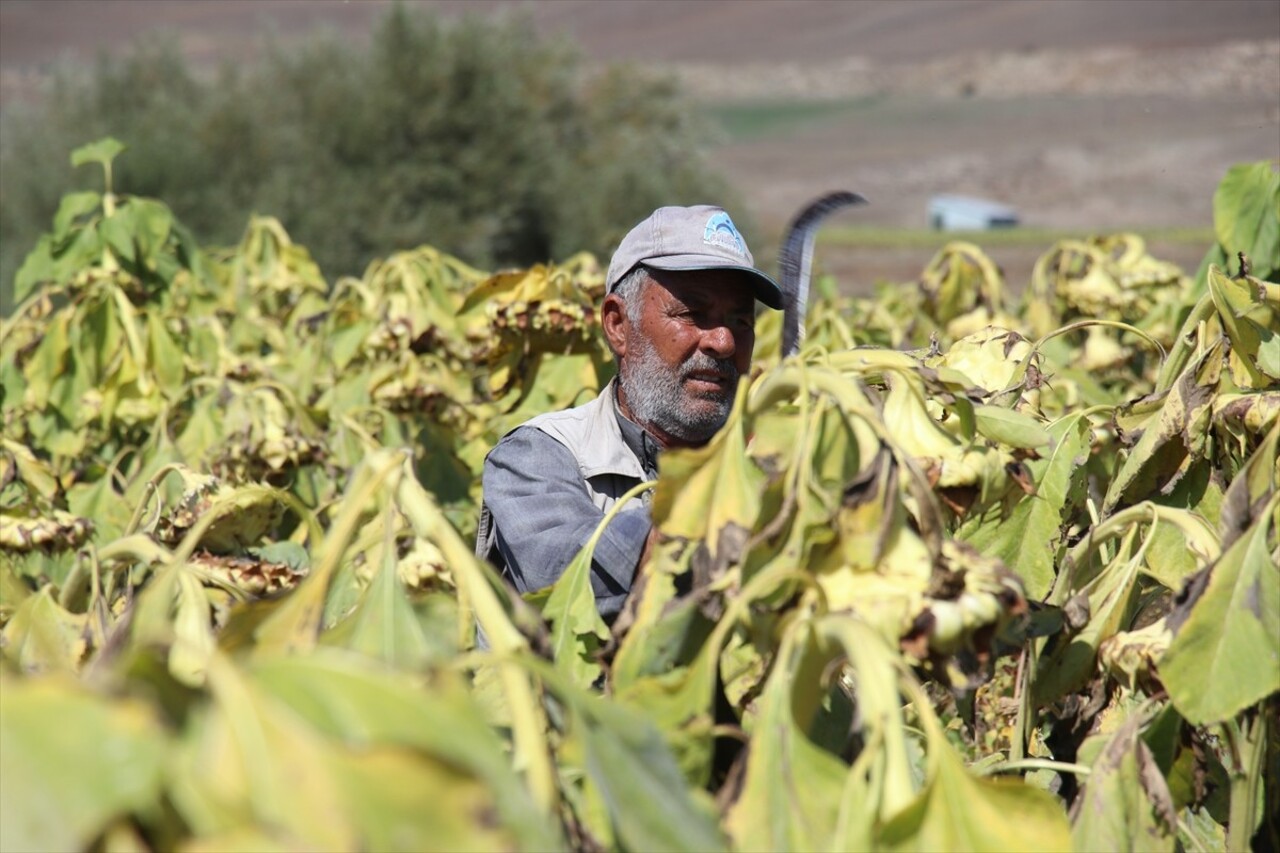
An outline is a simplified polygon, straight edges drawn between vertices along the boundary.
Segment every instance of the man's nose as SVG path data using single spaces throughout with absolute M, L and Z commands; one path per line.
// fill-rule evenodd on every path
M 732 331 L 726 323 L 718 323 L 703 330 L 699 349 L 714 357 L 723 359 L 732 357 L 736 351 L 736 342 Z

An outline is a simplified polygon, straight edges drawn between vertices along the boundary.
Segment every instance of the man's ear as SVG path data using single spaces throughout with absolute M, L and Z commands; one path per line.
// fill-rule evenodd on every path
M 616 358 L 620 359 L 625 356 L 629 322 L 624 300 L 615 293 L 611 293 L 605 297 L 601 307 L 601 324 L 608 343 Z

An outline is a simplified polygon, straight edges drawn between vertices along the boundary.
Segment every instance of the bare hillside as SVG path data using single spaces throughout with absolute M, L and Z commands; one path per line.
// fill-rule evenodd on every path
M 446 15 L 512 13 L 526 15 L 540 33 L 566 35 L 592 59 L 739 64 L 746 62 L 825 62 L 856 56 L 887 63 L 916 63 L 960 54 L 1045 49 L 1078 50 L 1116 44 L 1157 50 L 1255 38 L 1280 38 L 1280 5 L 1270 0 L 1129 0 L 1117 3 L 1085 0 L 780 0 L 669 2 L 665 0 L 538 0 L 431 0 L 421 3 Z M 137 35 L 156 29 L 176 32 L 187 52 L 199 59 L 241 58 L 254 48 L 252 36 L 272 32 L 287 39 L 324 26 L 361 39 L 392 4 L 389 0 L 73 0 L 5 0 L 0 5 L 0 67 L 17 70 L 38 67 L 60 57 L 91 57 L 99 50 L 121 48 Z

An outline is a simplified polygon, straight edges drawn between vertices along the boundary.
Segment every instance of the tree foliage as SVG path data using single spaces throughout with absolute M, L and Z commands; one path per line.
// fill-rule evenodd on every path
M 366 47 L 322 36 L 293 51 L 272 47 L 261 62 L 201 76 L 167 42 L 144 42 L 122 59 L 101 58 L 92 76 L 63 73 L 43 101 L 5 116 L 0 172 L 6 192 L 0 202 L 0 237 L 6 248 L 0 266 L 0 309 L 8 310 L 11 279 L 18 263 L 75 179 L 64 168 L 70 151 L 87 139 L 114 135 L 130 149 L 117 163 L 119 179 L 137 194 L 164 199 L 202 243 L 229 244 L 239 240 L 248 210 L 278 218 L 331 275 L 358 274 L 373 259 L 428 242 L 479 266 L 530 265 L 589 250 L 601 253 L 658 204 L 727 202 L 727 188 L 698 152 L 709 136 L 672 82 L 619 66 L 592 73 L 566 44 L 535 38 L 521 18 L 465 19 L 446 25 L 427 10 L 396 7 L 381 21 Z

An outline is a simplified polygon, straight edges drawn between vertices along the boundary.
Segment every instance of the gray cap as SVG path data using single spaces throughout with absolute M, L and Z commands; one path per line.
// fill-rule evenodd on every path
M 783 307 L 783 292 L 772 278 L 754 267 L 753 257 L 737 228 L 723 209 L 707 204 L 688 207 L 667 206 L 659 208 L 637 225 L 624 237 L 613 256 L 608 271 L 607 292 L 613 292 L 620 281 L 638 265 L 664 270 L 736 270 L 749 274 L 757 300 L 776 310 Z

